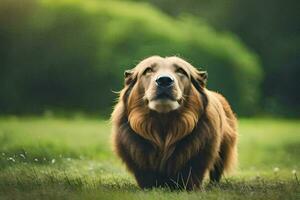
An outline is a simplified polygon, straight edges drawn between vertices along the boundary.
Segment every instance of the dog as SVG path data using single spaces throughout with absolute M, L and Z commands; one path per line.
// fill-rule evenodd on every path
M 223 174 L 233 169 L 237 161 L 237 120 L 227 100 L 222 95 L 206 89 L 207 72 L 198 70 L 186 61 L 176 56 L 168 57 L 152 56 L 145 59 L 132 69 L 125 71 L 125 87 L 120 91 L 118 101 L 111 116 L 113 128 L 113 146 L 116 153 L 126 165 L 128 170 L 134 175 L 137 182 L 141 188 L 168 187 L 172 189 L 179 189 L 192 190 L 200 187 L 207 172 L 211 182 L 219 182 Z

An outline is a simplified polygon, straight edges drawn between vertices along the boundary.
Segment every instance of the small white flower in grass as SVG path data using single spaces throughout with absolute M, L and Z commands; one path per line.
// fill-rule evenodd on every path
M 20 156 L 21 158 L 25 159 L 26 158 L 24 154 L 21 153 Z
M 38 159 L 36 158 L 33 160 L 36 162 L 38 162 Z
M 13 162 L 15 162 L 15 159 L 11 157 L 10 157 L 6 159 Z
M 277 167 L 276 166 L 273 170 L 276 175 L 279 171 L 279 168 Z
M 57 161 L 54 159 L 52 159 L 51 162 L 53 164 Z
M 297 172 L 294 168 L 294 170 L 292 170 L 292 174 L 294 175 L 298 173 Z

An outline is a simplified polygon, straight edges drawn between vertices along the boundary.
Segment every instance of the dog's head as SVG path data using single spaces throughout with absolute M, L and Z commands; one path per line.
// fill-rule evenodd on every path
M 207 78 L 207 73 L 204 71 L 199 71 L 186 61 L 177 57 L 168 57 L 164 58 L 157 56 L 152 56 L 140 62 L 135 68 L 125 71 L 125 84 L 131 87 L 130 92 L 134 93 L 135 97 L 130 97 L 133 95 L 130 95 L 129 99 L 134 98 L 136 102 L 131 102 L 132 104 L 139 103 L 153 111 L 160 113 L 167 113 L 182 108 L 189 97 L 196 90 L 200 90 L 205 86 Z
M 113 113 L 113 118 L 116 119 L 123 113 L 130 124 L 131 128 L 138 134 L 151 141 L 162 148 L 170 145 L 191 132 L 195 127 L 200 117 L 201 112 L 203 113 L 207 104 L 207 99 L 204 92 L 207 76 L 206 72 L 197 70 L 192 65 L 180 58 L 176 57 L 168 57 L 164 58 L 157 56 L 152 56 L 140 62 L 137 66 L 130 70 L 125 71 L 125 86 L 121 92 L 119 102 Z M 164 139 L 160 136 L 162 134 L 166 135 Z

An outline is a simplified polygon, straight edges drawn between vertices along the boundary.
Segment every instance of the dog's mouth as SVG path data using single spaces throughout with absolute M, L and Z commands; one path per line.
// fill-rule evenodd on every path
M 172 92 L 157 92 L 156 96 L 151 100 L 171 100 L 175 101 L 176 99 L 173 94 L 170 93 Z
M 176 99 L 176 95 L 173 90 L 173 87 L 171 86 L 167 87 L 163 87 L 157 86 L 155 93 L 155 94 L 152 100 L 169 100 L 167 99 L 175 101 Z
M 155 97 L 148 101 L 148 106 L 150 109 L 151 110 L 161 113 L 167 113 L 174 110 L 177 110 L 180 106 L 182 102 L 182 98 L 178 99 L 170 92 L 169 92 L 163 91 L 165 92 L 157 92 L 155 96 Z

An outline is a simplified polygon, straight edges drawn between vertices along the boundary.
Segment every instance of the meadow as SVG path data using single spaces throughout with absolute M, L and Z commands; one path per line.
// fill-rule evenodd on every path
M 137 186 L 132 176 L 126 171 L 125 167 L 116 157 L 112 151 L 110 141 L 111 134 L 109 121 L 101 119 L 80 117 L 64 118 L 49 116 L 42 117 L 0 117 L 0 199 L 121 199 L 246 199 L 300 199 L 300 120 L 271 119 L 267 118 L 239 119 L 239 165 L 236 171 L 230 175 L 226 175 L 218 185 L 210 185 L 205 181 L 202 188 L 194 192 L 178 191 L 170 191 L 166 189 L 141 190 Z

